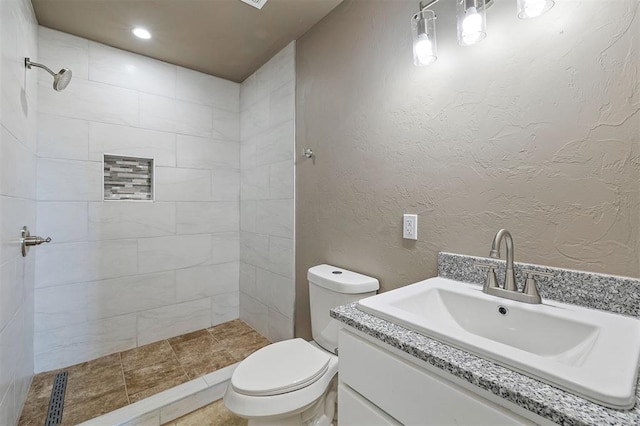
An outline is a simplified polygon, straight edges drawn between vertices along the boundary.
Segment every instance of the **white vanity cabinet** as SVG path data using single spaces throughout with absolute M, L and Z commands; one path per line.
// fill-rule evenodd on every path
M 476 392 L 469 389 L 473 386 L 452 375 L 353 329 L 345 327 L 340 330 L 339 349 L 339 399 L 338 410 L 340 426 L 401 425 L 515 425 L 554 424 L 545 419 L 478 388 Z

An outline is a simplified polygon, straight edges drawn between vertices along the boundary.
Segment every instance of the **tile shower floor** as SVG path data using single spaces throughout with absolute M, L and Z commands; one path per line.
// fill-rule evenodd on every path
M 34 378 L 19 422 L 20 426 L 33 425 L 42 426 L 45 422 L 54 377 L 58 372 L 67 371 L 68 377 L 62 421 L 62 425 L 74 425 L 117 409 L 242 360 L 255 351 L 269 344 L 268 340 L 242 321 L 238 319 L 212 327 L 107 356 L 59 370 L 37 374 Z M 224 410 L 222 404 L 214 405 L 218 416 L 233 416 Z M 190 424 L 188 419 L 182 424 Z

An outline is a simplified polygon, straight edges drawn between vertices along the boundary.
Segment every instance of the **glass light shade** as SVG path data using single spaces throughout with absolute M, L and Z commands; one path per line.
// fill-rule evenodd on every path
M 553 7 L 555 3 L 553 0 L 517 0 L 518 18 L 523 19 L 528 19 L 537 17 L 545 13 Z
M 457 21 L 458 41 L 461 46 L 470 46 L 484 39 L 487 35 L 486 28 L 486 15 L 485 0 L 456 0 L 457 4 Z
M 411 28 L 413 40 L 413 47 L 414 65 L 419 66 L 426 66 L 431 64 L 437 60 L 437 49 L 435 29 L 435 13 L 431 10 L 423 10 L 412 17 L 411 22 Z

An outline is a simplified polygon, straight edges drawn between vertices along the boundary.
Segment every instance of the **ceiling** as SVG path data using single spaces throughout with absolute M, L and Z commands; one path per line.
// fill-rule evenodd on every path
M 343 0 L 270 0 L 259 10 L 238 0 L 32 0 L 39 24 L 54 29 L 143 55 L 237 82 L 244 80 L 290 42 L 298 38 L 336 7 Z M 141 40 L 132 35 L 131 29 L 137 26 L 146 27 L 154 36 L 149 40 Z

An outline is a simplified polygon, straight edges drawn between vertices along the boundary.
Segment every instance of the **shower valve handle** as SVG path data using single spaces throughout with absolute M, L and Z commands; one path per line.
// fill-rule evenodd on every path
M 45 238 L 38 236 L 31 236 L 28 227 L 24 226 L 21 231 L 21 237 L 20 239 L 22 256 L 24 257 L 28 254 L 29 247 L 51 242 L 53 240 L 49 237 Z

